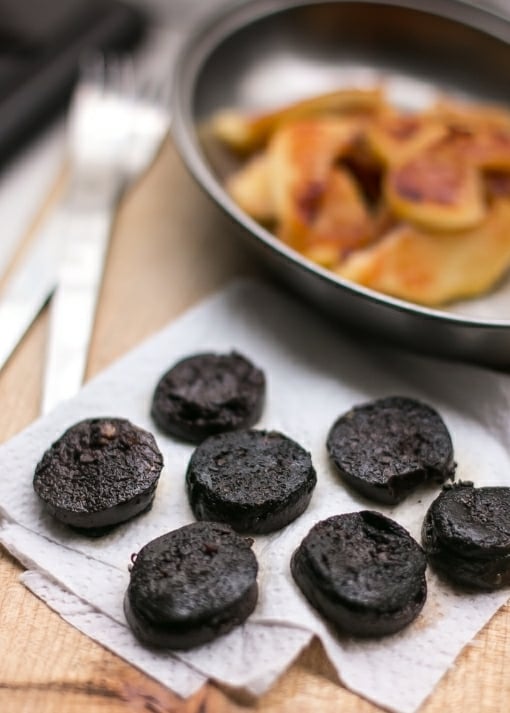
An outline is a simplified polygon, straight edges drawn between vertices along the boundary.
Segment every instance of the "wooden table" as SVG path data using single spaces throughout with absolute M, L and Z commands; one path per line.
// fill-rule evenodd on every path
M 316 640 L 272 689 L 257 702 L 238 701 L 210 684 L 186 702 L 67 625 L 17 581 L 21 568 L 7 553 L 0 550 L 0 712 L 5 713 L 118 713 L 127 711 L 153 713 L 235 713 L 255 711 L 270 713 L 376 713 L 379 709 L 342 688 Z M 225 218 L 204 197 L 189 178 L 169 140 L 152 170 L 124 201 L 114 230 L 87 375 L 94 375 L 202 297 L 223 285 L 232 275 L 257 271 L 249 255 L 238 245 Z M 510 706 L 510 606 L 506 606 L 463 653 L 419 713 L 508 713 Z M 0 377 L 0 438 L 3 442 L 29 424 L 38 414 L 47 318 L 43 313 Z

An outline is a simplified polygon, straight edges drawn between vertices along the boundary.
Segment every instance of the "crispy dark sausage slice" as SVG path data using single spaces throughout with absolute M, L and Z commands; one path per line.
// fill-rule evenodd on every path
M 190 442 L 199 443 L 207 437 L 217 433 L 249 428 L 258 421 L 262 412 L 265 398 L 265 377 L 262 371 L 253 365 L 247 358 L 236 352 L 226 354 L 204 353 L 191 356 L 180 361 L 162 376 L 154 392 L 151 410 L 152 417 L 157 426 L 165 433 Z
M 486 487 L 476 488 L 470 483 L 461 483 L 444 490 L 432 503 L 425 517 L 422 532 L 422 540 L 431 565 L 450 581 L 475 589 L 493 590 L 510 584 L 510 487 Z
M 395 633 L 413 621 L 422 609 L 426 599 L 427 590 L 425 577 L 426 557 L 421 547 L 403 527 L 380 513 L 369 511 L 360 511 L 331 517 L 316 524 L 301 543 L 292 556 L 291 569 L 294 579 L 309 602 L 342 632 L 359 636 L 381 636 Z
M 137 638 L 147 645 L 160 648 L 187 649 L 207 642 L 229 631 L 246 620 L 256 606 L 258 592 L 256 579 L 258 568 L 257 561 L 251 549 L 252 541 L 237 534 L 227 525 L 209 522 L 191 524 L 164 535 L 145 545 L 137 555 L 131 573 L 130 581 L 124 600 L 124 609 L 127 620 Z
M 36 467 L 33 483 L 34 489 L 48 511 L 58 520 L 92 536 L 104 534 L 113 526 L 132 518 L 151 507 L 163 463 L 163 457 L 152 434 L 134 425 L 126 419 L 112 418 L 96 418 L 82 421 L 69 428 L 45 453 Z
M 186 476 L 187 490 L 190 504 L 197 519 L 227 522 L 237 531 L 258 534 L 266 533 L 282 528 L 303 513 L 311 498 L 316 482 L 316 475 L 309 453 L 293 440 L 278 432 L 251 430 L 216 435 L 209 438 L 197 447 L 190 460 Z
M 393 396 L 356 406 L 337 420 L 328 434 L 327 447 L 331 459 L 343 480 L 366 497 L 385 504 L 398 504 L 418 485 L 430 481 L 441 483 L 454 476 L 455 467 L 452 441 L 445 423 L 436 411 L 428 405 L 406 397 Z

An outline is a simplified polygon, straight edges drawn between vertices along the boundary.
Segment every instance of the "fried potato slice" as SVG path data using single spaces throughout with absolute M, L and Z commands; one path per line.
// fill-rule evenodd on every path
M 484 190 L 480 174 L 476 167 L 460 148 L 455 138 L 448 136 L 403 163 L 389 169 L 385 178 L 383 192 L 389 208 L 396 216 L 423 228 L 438 231 L 453 231 L 473 228 L 482 221 L 486 213 Z
M 250 116 L 244 113 L 229 109 L 218 112 L 212 119 L 212 130 L 217 137 L 232 149 L 240 153 L 247 153 L 263 146 L 274 132 L 285 124 L 314 116 L 325 116 L 334 114 L 373 113 L 381 107 L 383 100 L 383 94 L 381 89 L 376 87 L 372 89 L 344 89 L 324 94 L 290 104 L 270 112 Z
M 430 306 L 484 293 L 510 268 L 510 112 L 501 106 L 465 104 L 445 97 L 430 108 L 412 115 L 399 112 L 387 102 L 380 86 L 369 89 L 344 89 L 301 101 L 273 111 L 250 116 L 233 111 L 220 112 L 213 121 L 214 136 L 247 160 L 227 181 L 227 190 L 239 206 L 253 218 L 270 227 L 283 242 L 308 258 L 346 278 L 391 295 Z
M 365 204 L 360 190 L 355 181 L 348 171 L 340 168 L 335 168 L 330 172 L 316 217 L 304 238 L 303 254 L 310 259 L 325 267 L 332 267 L 348 252 L 354 248 L 358 248 L 372 241 L 375 236 L 375 221 L 369 213 Z
M 268 171 L 269 163 L 266 153 L 259 153 L 254 156 L 240 169 L 230 176 L 226 183 L 227 192 L 239 206 L 243 210 L 250 216 L 262 223 L 271 223 L 276 217 L 274 200 L 271 191 Z
M 389 232 L 376 243 L 349 256 L 335 268 L 335 272 L 344 278 L 392 296 L 430 306 L 434 306 L 457 299 L 470 297 L 488 291 L 500 279 L 510 266 L 510 200 L 495 201 L 484 223 L 473 229 L 445 235 L 421 230 L 409 224 L 400 225 Z
M 510 130 L 488 126 L 483 126 L 477 129 L 470 129 L 459 126 L 455 126 L 450 128 L 451 134 L 450 144 L 455 144 L 457 152 L 463 155 L 464 159 L 472 164 L 478 169 L 483 170 L 510 171 Z
M 449 125 L 456 125 L 475 130 L 487 126 L 504 129 L 510 129 L 510 111 L 501 105 L 470 102 L 465 102 L 446 97 L 442 97 L 433 105 L 428 113 L 443 122 Z
M 281 129 L 275 134 L 268 147 L 268 172 L 278 225 L 277 234 L 283 241 L 301 252 L 315 248 L 315 255 L 319 254 L 318 246 L 328 244 L 330 255 L 335 249 L 334 262 L 345 251 L 365 244 L 372 237 L 372 222 L 361 193 L 354 179 L 347 171 L 340 168 L 335 169 L 335 162 L 344 155 L 356 139 L 360 130 L 359 121 L 326 117 L 318 119 L 295 122 Z
M 499 106 L 491 105 L 469 104 L 443 99 L 436 104 L 431 113 L 449 129 L 460 150 L 479 168 L 491 170 L 510 170 L 510 111 Z
M 373 152 L 385 166 L 393 166 L 401 164 L 408 160 L 445 136 L 448 130 L 444 123 L 432 117 L 413 114 L 394 114 L 390 113 L 379 116 L 366 127 L 365 140 Z

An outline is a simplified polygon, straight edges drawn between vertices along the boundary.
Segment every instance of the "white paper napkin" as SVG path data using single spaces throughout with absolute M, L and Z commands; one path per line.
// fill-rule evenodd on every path
M 152 392 L 160 375 L 177 359 L 197 351 L 239 349 L 266 371 L 269 397 L 260 426 L 284 431 L 311 451 L 319 481 L 308 510 L 296 522 L 274 535 L 256 538 L 255 547 L 260 566 L 260 601 L 248 625 L 205 647 L 171 658 L 219 681 L 261 692 L 293 659 L 310 638 L 303 628 L 320 636 L 344 684 L 375 702 L 402 713 L 416 710 L 464 646 L 508 598 L 508 591 L 477 595 L 456 593 L 429 573 L 429 596 L 426 606 L 414 624 L 395 636 L 367 641 L 335 636 L 299 593 L 289 573 L 289 556 L 313 523 L 332 514 L 368 508 L 380 510 L 397 519 L 418 538 L 423 515 L 438 490 L 422 490 L 393 509 L 368 502 L 343 487 L 328 462 L 325 451 L 325 437 L 336 416 L 360 402 L 391 394 L 412 395 L 437 407 L 451 430 L 460 479 L 471 479 L 478 485 L 507 483 L 510 463 L 507 421 L 510 398 L 509 378 L 474 368 L 416 357 L 355 342 L 342 334 L 336 326 L 272 289 L 250 282 L 238 283 L 196 308 L 92 381 L 77 398 L 61 407 L 0 449 L 0 502 L 7 521 L 0 533 L 0 540 L 26 564 L 45 573 L 124 629 L 122 603 L 130 555 L 155 536 L 193 520 L 184 489 L 184 474 L 192 448 L 159 434 L 148 417 Z M 81 418 L 100 415 L 123 416 L 155 433 L 166 462 L 152 510 L 102 538 L 91 541 L 70 531 L 47 517 L 33 493 L 31 483 L 35 465 L 44 451 L 64 429 Z M 51 592 L 42 592 L 39 578 L 34 589 L 58 611 L 60 605 Z M 128 657 L 135 662 L 142 647 L 133 641 Z M 171 685 L 184 687 L 176 663 Z M 13 520 L 26 529 L 17 530 Z
M 174 653 L 148 650 L 138 644 L 126 623 L 123 612 L 123 599 L 129 578 L 128 569 L 120 570 L 92 559 L 42 537 L 15 523 L 3 523 L 0 532 L 1 541 L 17 559 L 26 566 L 35 570 L 24 574 L 22 580 L 33 592 L 80 630 L 183 696 L 189 696 L 209 678 L 225 683 L 232 687 L 242 688 L 255 695 L 263 693 L 292 662 L 311 639 L 311 633 L 301 628 L 278 625 L 270 627 L 252 620 L 219 640 L 189 652 Z
M 21 577 L 21 581 L 27 588 L 44 601 L 65 620 L 80 631 L 90 637 L 163 684 L 171 688 L 176 694 L 188 697 L 202 686 L 206 681 L 205 677 L 190 667 L 182 664 L 170 655 L 154 656 L 151 651 L 142 649 L 136 646 L 130 630 L 93 608 L 89 603 L 74 595 L 47 576 L 38 571 L 27 571 Z

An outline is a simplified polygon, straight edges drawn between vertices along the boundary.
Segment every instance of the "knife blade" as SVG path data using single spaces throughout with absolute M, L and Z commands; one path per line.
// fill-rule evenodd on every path
M 59 248 L 59 237 L 67 222 L 66 215 L 61 211 L 57 211 L 45 222 L 33 240 L 26 255 L 20 265 L 11 276 L 0 296 L 0 333 L 2 337 L 0 341 L 0 368 L 1 370 L 35 319 L 51 296 L 56 286 Z

